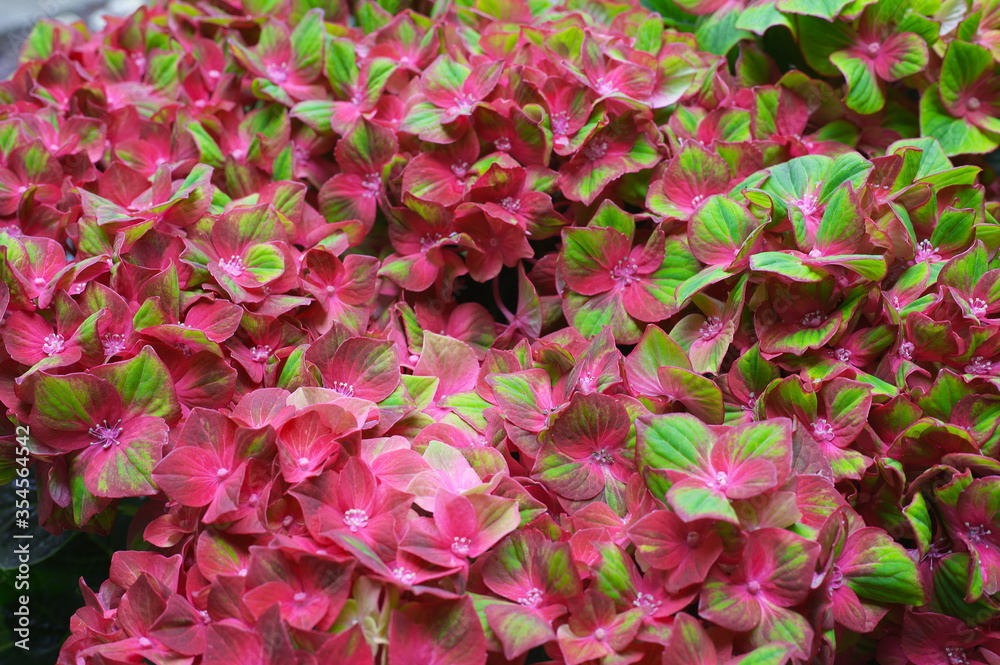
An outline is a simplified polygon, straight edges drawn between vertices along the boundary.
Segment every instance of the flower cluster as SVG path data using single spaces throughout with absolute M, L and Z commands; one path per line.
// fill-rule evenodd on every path
M 13 424 L 26 424 L 45 527 L 108 533 L 120 499 L 145 497 L 131 525 L 136 550 L 116 553 L 107 583 L 84 592 L 59 664 L 215 665 L 289 663 L 685 665 L 861 662 L 871 656 L 884 665 L 999 662 L 1000 645 L 1000 236 L 993 178 L 978 155 L 1000 146 L 995 70 L 1000 16 L 991 3 L 694 0 L 658 3 L 662 16 L 632 2 L 163 0 L 92 35 L 84 27 L 42 22 L 27 42 L 18 72 L 0 85 L 0 396 L 11 418 L 0 421 L 0 459 L 14 456 Z

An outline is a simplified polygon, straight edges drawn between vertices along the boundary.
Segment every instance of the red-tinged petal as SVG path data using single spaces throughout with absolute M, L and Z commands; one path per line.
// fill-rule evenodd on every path
M 667 319 L 676 311 L 676 303 L 671 294 L 645 278 L 640 278 L 635 282 L 627 285 L 621 291 L 621 298 L 626 312 L 632 317 L 640 321 L 653 323 Z
M 509 660 L 515 659 L 533 648 L 541 646 L 555 639 L 556 635 L 550 624 L 538 610 L 513 604 L 498 603 L 487 605 L 485 612 L 487 622 L 503 646 L 505 657 Z
M 213 499 L 220 484 L 219 470 L 224 469 L 229 472 L 215 453 L 197 447 L 183 446 L 173 450 L 157 465 L 152 475 L 158 486 L 173 500 L 185 505 L 195 507 L 207 506 Z
M 745 585 L 730 584 L 722 576 L 715 576 L 708 579 L 703 586 L 700 598 L 698 612 L 700 616 L 720 626 L 739 632 L 750 631 L 759 624 L 763 614 L 758 594 L 748 593 Z
M 861 633 L 868 633 L 875 629 L 878 620 L 882 616 L 870 617 L 858 596 L 850 587 L 844 585 L 832 591 L 831 602 L 834 620 L 848 629 Z
M 379 176 L 376 181 L 381 187 L 381 173 L 384 166 L 390 162 L 398 150 L 398 143 L 394 132 L 380 125 L 362 120 L 349 134 L 339 141 L 335 150 L 335 159 L 345 173 L 359 176 L 363 181 L 370 173 Z
M 677 367 L 661 367 L 658 371 L 659 382 L 661 387 L 659 394 L 681 403 L 693 414 L 705 422 L 715 424 L 722 424 L 724 417 L 724 409 L 721 390 L 714 382 L 707 378 L 693 372 Z
M 643 560 L 650 565 L 663 570 L 671 571 L 670 586 L 675 590 L 704 581 L 709 571 L 722 552 L 722 539 L 709 521 L 685 523 L 672 512 L 661 510 L 646 514 L 628 530 Z
M 157 417 L 138 417 L 122 423 L 120 431 L 116 426 L 110 432 L 118 432 L 115 437 L 91 444 L 88 448 L 80 452 L 77 463 L 84 468 L 84 481 L 87 489 L 97 496 L 112 498 L 120 498 L 138 496 L 149 496 L 157 493 L 159 489 L 153 477 L 153 469 L 161 459 L 163 446 L 168 442 L 168 428 L 166 422 Z
M 686 478 L 670 486 L 665 499 L 683 521 L 688 522 L 705 519 L 711 519 L 723 521 L 733 524 L 739 524 L 739 519 L 722 490 L 715 486 L 709 486 L 705 478 Z
M 406 165 L 403 175 L 403 190 L 419 198 L 449 206 L 459 203 L 462 199 L 465 189 L 465 171 L 451 163 L 447 162 L 448 156 L 422 152 Z
M 232 665 L 237 662 L 243 665 L 265 665 L 265 659 L 264 638 L 258 633 L 245 627 L 239 623 L 214 622 L 206 628 L 206 648 L 202 661 L 203 665 Z
M 7 351 L 13 359 L 24 365 L 31 366 L 48 357 L 61 355 L 67 348 L 66 339 L 55 331 L 41 316 L 20 311 L 13 311 L 6 321 L 0 333 Z
M 770 603 L 784 607 L 791 607 L 802 601 L 809 592 L 813 574 L 820 549 L 818 543 L 809 541 L 789 531 L 766 527 L 752 532 L 745 547 L 742 566 L 748 580 L 756 580 Z
M 532 432 L 541 432 L 549 425 L 549 411 L 552 407 L 551 386 L 549 375 L 541 368 L 507 374 L 496 373 L 487 377 L 487 383 L 491 386 L 494 396 L 506 419 L 515 425 Z
M 436 400 L 455 393 L 471 390 L 475 387 L 479 369 L 479 364 L 475 353 L 469 345 L 459 340 L 429 332 L 424 334 L 424 343 L 422 353 L 413 371 L 415 376 L 430 376 L 439 378 L 438 388 L 434 396 Z
M 467 597 L 457 600 L 448 600 L 414 603 L 409 603 L 400 609 L 392 611 L 389 627 L 389 665 L 485 665 L 487 658 L 486 642 L 481 623 L 471 600 Z
M 328 387 L 349 397 L 379 402 L 391 395 L 399 383 L 400 374 L 398 356 L 393 342 L 358 337 L 346 340 L 336 351 L 329 365 L 320 368 Z
M 916 34 L 908 32 L 893 35 L 880 44 L 874 63 L 876 72 L 882 80 L 892 82 L 917 73 L 926 67 L 929 57 L 929 52 L 927 44 L 923 38 Z
M 605 488 L 606 480 L 602 466 L 588 458 L 578 459 L 554 449 L 543 447 L 539 453 L 531 475 L 552 491 L 567 499 L 579 501 L 593 498 Z
M 757 221 L 746 207 L 725 196 L 713 196 L 702 202 L 692 216 L 688 225 L 688 237 L 692 253 L 703 263 L 710 265 L 728 266 L 736 259 L 743 245 L 757 225 Z
M 296 590 L 283 582 L 271 581 L 248 591 L 242 596 L 242 601 L 253 615 L 258 618 L 274 604 L 278 604 L 281 614 L 281 618 L 291 626 L 304 630 L 311 630 L 324 617 L 330 607 L 330 600 L 322 595 Z
M 342 173 L 334 176 L 323 185 L 319 193 L 319 205 L 320 211 L 328 222 L 337 222 L 358 219 L 369 227 L 374 223 L 378 207 L 378 199 L 383 187 L 380 173 L 361 175 Z
M 430 262 L 426 254 L 416 254 L 401 256 L 393 254 L 386 258 L 378 274 L 391 280 L 408 291 L 417 292 L 424 291 L 432 286 L 438 278 L 441 271 L 440 267 Z
M 123 409 L 121 397 L 108 382 L 89 374 L 74 374 L 55 376 L 40 374 L 35 385 L 34 403 L 31 413 L 31 425 L 35 432 L 45 444 L 61 450 L 72 450 L 84 448 L 98 439 L 90 430 L 102 425 L 114 426 L 121 418 Z
M 611 453 L 624 447 L 631 425 L 631 419 L 624 405 L 610 396 L 598 393 L 576 393 L 567 408 L 558 415 L 549 431 L 552 443 L 561 452 L 575 459 L 588 459 L 600 464 L 611 464 Z
M 560 273 L 570 288 L 583 295 L 594 295 L 611 290 L 616 286 L 615 274 L 624 272 L 632 246 L 631 239 L 622 233 L 610 228 L 570 228 L 563 231 L 563 247 L 560 253 Z
M 698 620 L 685 613 L 678 613 L 674 619 L 669 645 L 664 652 L 662 665 L 717 665 L 716 647 Z

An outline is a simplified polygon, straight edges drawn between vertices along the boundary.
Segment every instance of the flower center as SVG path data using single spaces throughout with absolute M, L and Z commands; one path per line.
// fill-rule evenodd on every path
M 989 374 L 992 370 L 992 363 L 986 360 L 981 356 L 975 356 L 970 359 L 970 363 L 966 365 L 964 369 L 965 373 L 970 374 Z
M 690 531 L 686 536 L 685 541 L 688 547 L 694 549 L 699 545 L 701 538 L 701 534 L 694 531 Z
M 216 473 L 218 478 L 223 478 L 229 474 L 229 469 L 224 467 L 220 467 L 217 471 Z
M 852 356 L 852 352 L 850 350 L 842 348 L 837 348 L 834 353 L 835 357 L 838 361 L 846 363 L 850 362 Z
M 345 382 L 335 382 L 331 386 L 330 385 L 331 389 L 340 394 L 347 397 L 353 397 L 354 393 L 354 386 Z
M 144 649 L 149 648 L 154 644 L 149 638 L 145 637 L 141 637 L 138 641 L 139 646 Z
M 832 568 L 829 587 L 830 590 L 836 590 L 842 587 L 845 582 L 844 576 L 839 566 L 835 564 Z
M 89 445 L 101 445 L 103 449 L 107 449 L 114 445 L 120 445 L 119 438 L 124 430 L 120 427 L 121 421 L 120 418 L 113 426 L 109 426 L 106 420 L 102 421 L 100 426 L 89 428 L 88 433 L 96 439 Z
M 714 486 L 721 490 L 724 490 L 728 488 L 728 475 L 726 472 L 718 471 L 716 474 Z
M 58 334 L 50 334 L 43 339 L 42 351 L 50 356 L 61 353 L 65 348 L 64 339 L 62 335 Z
M 913 352 L 915 351 L 915 345 L 910 342 L 905 341 L 900 344 L 899 351 L 899 356 L 904 359 L 908 360 L 912 359 Z
M 365 191 L 363 195 L 366 198 L 375 198 L 380 193 L 382 186 L 382 179 L 380 174 L 376 173 L 369 173 L 362 178 L 362 186 Z
M 640 280 L 635 276 L 638 269 L 637 264 L 631 259 L 623 259 L 618 261 L 615 267 L 609 272 L 612 279 L 622 283 L 627 286 Z
M 948 665 L 968 665 L 968 661 L 965 649 L 960 647 L 946 647 L 945 652 L 948 659 Z
M 501 137 L 495 141 L 496 150 L 502 152 L 506 152 L 510 150 L 512 146 L 510 139 L 506 137 Z
M 604 158 L 607 154 L 608 146 L 606 142 L 602 140 L 597 140 L 595 141 L 589 142 L 584 151 L 584 157 L 590 161 L 598 161 Z
M 264 363 L 270 357 L 272 350 L 268 345 L 260 345 L 252 348 L 250 352 L 252 360 L 259 363 Z
M 422 237 L 420 243 L 422 251 L 426 252 L 446 236 L 439 233 L 432 234 L 427 234 Z
M 366 526 L 369 520 L 369 517 L 366 511 L 361 509 L 351 509 L 346 511 L 343 518 L 344 524 L 348 526 L 351 532 L 355 532 Z
M 526 594 L 522 598 L 518 600 L 518 603 L 526 607 L 537 607 L 541 602 L 543 598 L 543 594 L 540 589 L 533 587 L 526 592 Z
M 871 42 L 866 46 L 866 51 L 869 56 L 874 58 L 879 53 L 880 49 L 880 44 L 875 42 Z
M 307 594 L 303 592 L 298 592 L 293 595 L 293 601 L 300 604 L 305 602 L 307 598 Z
M 915 257 L 914 260 L 917 263 L 926 261 L 931 262 L 936 262 L 941 260 L 942 258 L 938 253 L 940 248 L 934 247 L 930 240 L 924 239 L 917 244 Z
M 464 537 L 455 537 L 451 545 L 451 549 L 454 554 L 461 556 L 467 556 L 469 552 L 471 544 L 471 539 Z
M 756 595 L 760 592 L 761 588 L 760 584 L 757 580 L 752 580 L 747 583 L 747 592 L 751 595 Z
M 820 441 L 829 441 L 835 438 L 835 434 L 834 429 L 830 423 L 825 419 L 819 419 L 812 424 L 814 438 Z
M 599 627 L 594 631 L 593 636 L 595 640 L 599 642 L 603 642 L 607 637 L 607 631 L 603 627 Z
M 985 314 L 988 306 L 988 303 L 984 300 L 980 298 L 973 298 L 970 302 L 970 309 L 973 314 L 979 316 Z
M 520 210 L 521 206 L 520 200 L 509 196 L 505 197 L 501 200 L 499 205 L 506 210 L 511 213 L 516 213 Z
M 417 578 L 416 573 L 403 567 L 397 567 L 392 570 L 393 577 L 398 580 L 406 584 L 410 585 L 414 584 Z
M 967 103 L 967 107 L 971 110 L 976 111 L 981 107 L 981 101 L 976 97 L 970 97 Z
M 707 319 L 707 321 L 700 327 L 699 332 L 701 338 L 707 340 L 715 338 L 722 331 L 723 325 L 721 318 L 713 316 Z
M 591 461 L 600 465 L 611 465 L 613 462 L 613 457 L 611 452 L 605 448 L 596 451 L 591 454 Z
M 985 537 L 991 535 L 991 531 L 982 525 L 972 525 L 968 522 L 963 522 L 967 532 L 966 536 L 969 543 L 975 545 L 981 545 L 985 548 L 990 547 Z
M 551 127 L 554 135 L 566 135 L 569 129 L 569 120 L 567 112 L 559 112 L 552 115 L 551 120 Z
M 273 82 L 279 85 L 286 82 L 288 78 L 288 71 L 286 65 L 282 64 L 271 64 L 266 67 L 266 72 L 269 79 Z
M 649 593 L 639 593 L 636 598 L 632 603 L 634 607 L 644 610 L 648 614 L 652 614 L 658 610 L 662 603 Z
M 471 112 L 476 100 L 469 94 L 463 93 L 456 95 L 453 106 L 449 110 L 453 113 L 461 115 L 466 115 Z
M 451 170 L 454 175 L 459 178 L 463 177 L 467 174 L 469 166 L 468 162 L 460 161 L 455 163 L 451 166 Z
M 822 324 L 825 318 L 822 312 L 818 311 L 814 311 L 804 316 L 801 320 L 801 326 L 808 328 L 817 328 Z
M 102 345 L 106 356 L 113 356 L 123 352 L 125 347 L 126 341 L 124 335 L 118 334 L 105 334 L 102 338 Z
M 816 196 L 811 194 L 806 194 L 798 203 L 798 207 L 804 215 L 812 215 L 818 209 L 818 201 Z
M 240 256 L 236 255 L 232 255 L 228 260 L 220 260 L 219 265 L 222 270 L 227 274 L 233 277 L 239 277 L 245 271 L 245 267 Z
M 602 77 L 595 80 L 595 88 L 598 93 L 603 96 L 615 94 L 617 89 L 613 82 L 607 81 Z

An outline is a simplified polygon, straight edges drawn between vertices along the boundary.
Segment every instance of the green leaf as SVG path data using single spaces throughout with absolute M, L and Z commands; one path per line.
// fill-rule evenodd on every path
M 638 459 L 641 468 L 656 470 L 681 471 L 689 475 L 698 475 L 705 469 L 710 467 L 709 455 L 716 436 L 700 420 L 689 414 L 667 414 L 663 415 L 642 417 L 636 422 Z
M 200 153 L 199 161 L 221 169 L 225 164 L 225 159 L 222 150 L 218 144 L 208 133 L 200 123 L 196 122 L 190 122 L 185 128 L 195 141 Z
M 262 285 L 274 280 L 281 276 L 285 269 L 284 254 L 273 244 L 262 243 L 251 246 L 246 252 L 244 264 L 246 268 Z
M 36 380 L 34 399 L 34 407 L 32 417 L 44 426 L 56 430 L 85 431 L 92 426 L 92 414 L 100 413 L 100 407 L 108 401 L 119 398 L 113 388 L 105 381 L 91 374 L 77 374 L 54 376 L 40 374 Z
M 873 62 L 854 57 L 845 51 L 839 51 L 831 54 L 830 59 L 845 77 L 848 87 L 848 94 L 844 101 L 850 109 L 862 114 L 871 114 L 881 110 L 885 102 L 885 97 L 880 83 L 876 75 Z
M 692 253 L 703 263 L 710 265 L 729 265 L 737 256 L 743 244 L 757 225 L 756 220 L 746 207 L 724 195 L 716 195 L 708 198 L 691 217 L 688 226 L 688 236 Z
M 773 252 L 763 252 L 750 256 L 750 268 L 757 271 L 777 274 L 798 282 L 820 282 L 829 279 L 829 273 L 821 268 L 810 266 L 806 264 L 798 257 L 782 252 L 771 251 Z
M 993 75 L 994 60 L 988 49 L 980 45 L 954 40 L 949 43 L 942 66 L 940 81 L 940 96 L 945 105 L 958 105 L 986 75 Z
M 824 18 L 830 21 L 836 18 L 845 7 L 850 4 L 851 0 L 777 0 L 777 6 L 783 12 L 819 17 Z
M 992 133 L 987 133 L 959 118 L 952 117 L 942 101 L 938 85 L 933 85 L 923 92 L 920 102 L 920 131 L 922 135 L 936 137 L 947 155 L 953 156 L 965 153 L 978 154 L 990 152 L 1000 146 L 1000 137 Z
M 666 496 L 667 500 L 671 507 L 683 521 L 688 522 L 700 519 L 715 519 L 739 525 L 739 519 L 728 499 L 718 491 L 701 485 L 687 484 L 682 482 L 672 486 Z
M 290 37 L 293 57 L 293 67 L 303 79 L 310 79 L 319 75 L 323 64 L 324 38 L 326 33 L 324 25 L 324 12 L 320 9 L 313 9 L 306 13 L 295 28 Z
M 922 605 L 925 599 L 920 576 L 915 563 L 902 546 L 897 543 L 885 532 L 876 528 L 864 528 L 853 544 L 856 554 L 848 560 L 841 563 L 840 568 L 849 587 L 859 596 L 873 601 L 893 604 Z
M 164 363 L 158 357 L 150 346 L 145 346 L 137 355 L 126 361 L 104 365 L 94 368 L 93 374 L 108 381 L 117 391 L 121 397 L 127 414 L 131 416 L 158 416 L 169 422 L 175 422 L 181 414 L 172 379 Z
M 902 510 L 908 521 L 915 536 L 921 553 L 926 553 L 929 549 L 934 537 L 934 529 L 926 501 L 922 493 L 916 492 L 908 505 Z

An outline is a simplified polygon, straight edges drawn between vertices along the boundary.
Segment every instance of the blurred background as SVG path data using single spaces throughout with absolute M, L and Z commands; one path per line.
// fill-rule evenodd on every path
M 143 4 L 142 0 L 0 0 L 0 79 L 5 79 L 16 69 L 18 56 L 22 45 L 35 23 L 42 19 L 54 19 L 70 22 L 84 20 L 93 30 L 100 29 L 104 24 L 103 15 L 128 15 Z

